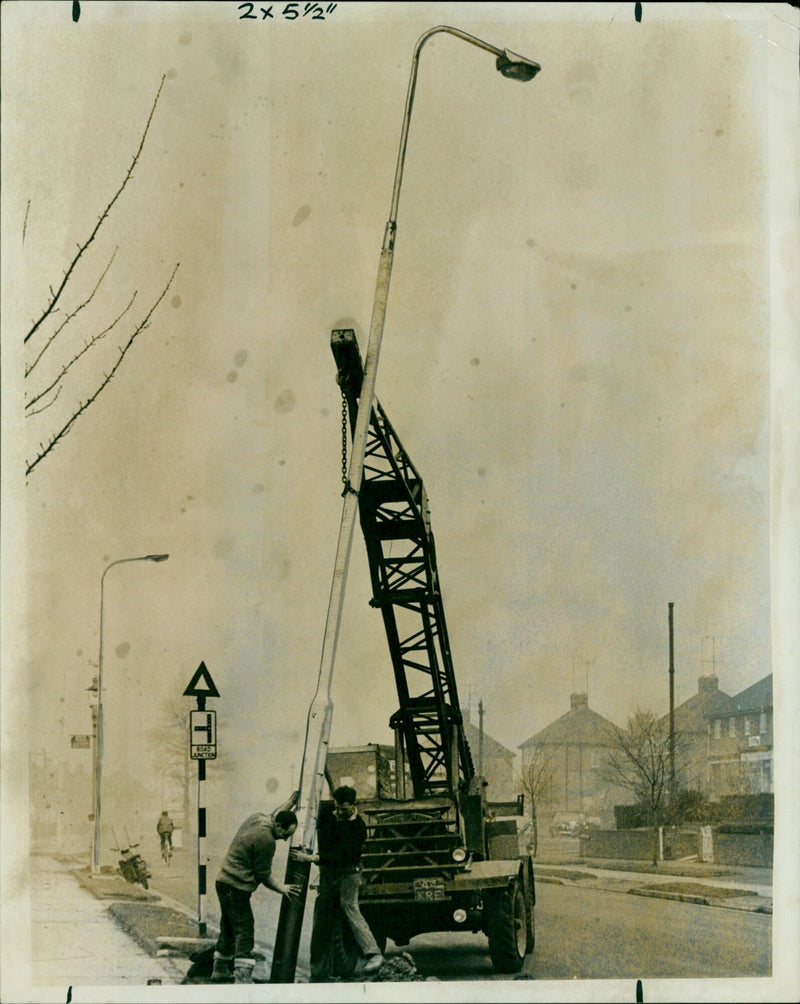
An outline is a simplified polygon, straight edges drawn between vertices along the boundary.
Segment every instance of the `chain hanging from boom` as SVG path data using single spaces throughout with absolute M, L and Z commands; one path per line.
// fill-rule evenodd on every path
M 341 479 L 344 487 L 342 493 L 343 498 L 352 489 L 348 477 L 348 464 L 347 453 L 348 431 L 348 406 L 346 394 L 342 390 L 341 424 L 342 438 L 341 465 L 342 472 Z

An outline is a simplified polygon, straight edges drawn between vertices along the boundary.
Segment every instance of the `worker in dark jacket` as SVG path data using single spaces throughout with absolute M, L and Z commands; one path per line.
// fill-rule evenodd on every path
M 325 978 L 336 913 L 339 906 L 350 926 L 360 951 L 367 959 L 363 972 L 370 973 L 377 971 L 383 964 L 384 958 L 358 904 L 358 891 L 360 883 L 360 861 L 366 837 L 366 824 L 356 809 L 356 790 L 349 786 L 341 786 L 333 792 L 334 803 L 323 803 L 317 821 L 317 854 L 310 854 L 296 849 L 292 852 L 298 859 L 316 862 L 320 868 L 319 889 L 315 904 L 310 951 L 311 982 L 322 982 Z
M 220 907 L 220 932 L 217 940 L 211 982 L 224 982 L 251 983 L 256 960 L 252 957 L 254 945 L 254 918 L 250 900 L 253 893 L 261 884 L 291 899 L 302 891 L 299 885 L 285 885 L 271 875 L 272 863 L 278 840 L 288 840 L 297 829 L 297 817 L 291 809 L 296 803 L 299 793 L 295 792 L 286 803 L 271 815 L 256 813 L 248 817 L 237 831 L 224 858 L 216 880 L 216 889 Z

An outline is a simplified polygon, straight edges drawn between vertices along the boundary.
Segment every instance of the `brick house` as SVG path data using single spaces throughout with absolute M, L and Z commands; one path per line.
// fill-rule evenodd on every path
M 677 750 L 676 761 L 678 787 L 690 790 L 696 790 L 710 798 L 712 787 L 709 766 L 709 719 L 726 715 L 735 709 L 734 699 L 719 689 L 717 675 L 698 676 L 698 692 L 674 709 L 674 723 Z M 669 729 L 669 713 L 660 720 L 665 731 Z
M 714 799 L 727 795 L 773 793 L 773 728 L 772 673 L 731 698 L 730 706 L 709 711 L 706 715 L 708 741 L 707 758 L 709 781 L 709 796 Z
M 611 721 L 589 708 L 587 693 L 573 693 L 570 697 L 570 710 L 520 745 L 523 777 L 528 777 L 532 768 L 538 778 L 535 793 L 539 826 L 544 832 L 562 822 L 590 822 L 605 828 L 614 828 L 614 803 L 629 799 L 628 795 L 609 783 L 604 774 L 607 758 L 609 732 L 613 727 Z M 526 792 L 526 801 L 530 800 L 530 792 Z

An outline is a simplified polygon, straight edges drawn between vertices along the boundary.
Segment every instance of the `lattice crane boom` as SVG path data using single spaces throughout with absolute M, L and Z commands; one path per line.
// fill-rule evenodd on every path
M 463 792 L 472 788 L 475 774 L 470 750 L 464 732 L 436 561 L 435 545 L 424 484 L 377 399 L 372 409 L 361 487 L 346 485 L 345 491 L 358 488 L 359 516 L 367 552 L 373 592 L 371 604 L 381 611 L 393 666 L 399 706 L 389 721 L 392 727 L 401 734 L 415 798 Z M 332 331 L 331 346 L 338 370 L 338 382 L 347 406 L 351 432 L 355 427 L 363 369 L 355 333 L 348 328 Z

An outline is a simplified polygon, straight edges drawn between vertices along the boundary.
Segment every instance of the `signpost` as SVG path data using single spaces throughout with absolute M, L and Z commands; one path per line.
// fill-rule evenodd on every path
M 204 662 L 201 662 L 185 691 L 183 696 L 195 697 L 197 701 L 197 710 L 190 712 L 189 740 L 190 744 L 190 757 L 198 761 L 198 926 L 200 937 L 205 937 L 207 929 L 205 899 L 207 890 L 205 845 L 206 833 L 206 817 L 204 789 L 206 760 L 217 758 L 216 712 L 205 708 L 206 699 L 210 697 L 220 697 L 219 693 Z
M 216 758 L 216 711 L 208 711 L 198 710 L 190 712 L 190 751 L 191 759 L 203 760 Z

